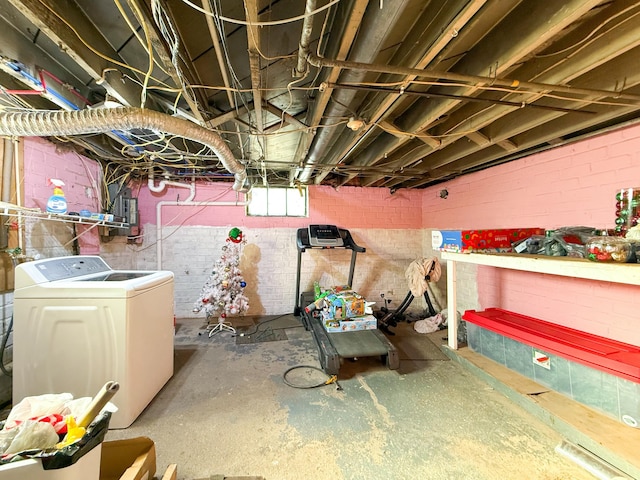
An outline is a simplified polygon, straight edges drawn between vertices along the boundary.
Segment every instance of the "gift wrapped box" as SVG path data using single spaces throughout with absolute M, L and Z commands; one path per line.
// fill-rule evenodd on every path
M 365 315 L 365 298 L 353 291 L 340 291 L 342 292 L 329 294 L 323 298 L 322 307 L 320 311 L 323 321 L 336 319 L 337 320 L 347 319 L 355 317 L 360 317 Z
M 372 315 L 364 315 L 366 316 L 343 319 L 335 319 L 323 320 L 323 325 L 326 330 L 331 333 L 365 330 L 370 330 L 377 329 L 377 319 Z

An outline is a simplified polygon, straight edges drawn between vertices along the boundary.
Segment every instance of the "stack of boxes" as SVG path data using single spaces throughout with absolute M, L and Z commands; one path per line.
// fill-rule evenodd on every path
M 545 235 L 545 230 L 541 228 L 513 228 L 511 229 L 462 230 L 434 230 L 432 233 L 432 249 L 441 251 L 467 253 L 506 253 L 514 251 L 512 245 L 520 241 L 536 235 Z
M 377 319 L 371 314 L 367 314 L 367 307 L 365 298 L 345 285 L 331 288 L 321 294 L 306 310 L 312 310 L 319 316 L 326 331 L 332 333 L 365 330 L 377 329 Z

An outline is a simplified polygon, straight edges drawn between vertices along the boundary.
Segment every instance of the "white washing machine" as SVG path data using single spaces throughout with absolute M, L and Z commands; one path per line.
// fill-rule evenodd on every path
M 70 256 L 33 261 L 18 265 L 15 270 L 13 353 L 13 405 L 28 396 L 68 392 L 76 398 L 95 395 L 107 381 L 117 381 L 121 387 L 112 400 L 119 410 L 111 417 L 110 428 L 125 428 L 131 425 L 173 374 L 174 298 L 173 273 L 168 271 L 131 271 L 113 270 L 99 256 Z

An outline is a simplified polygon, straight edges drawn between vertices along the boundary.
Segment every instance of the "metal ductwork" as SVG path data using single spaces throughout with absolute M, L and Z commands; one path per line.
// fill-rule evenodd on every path
M 236 160 L 232 152 L 223 139 L 216 133 L 191 122 L 152 110 L 129 107 L 106 109 L 89 109 L 73 111 L 47 111 L 0 113 L 0 135 L 25 136 L 43 136 L 58 135 L 67 136 L 103 133 L 114 131 L 127 131 L 135 129 L 144 129 L 163 132 L 197 142 L 211 149 L 218 157 L 225 169 L 235 175 L 234 190 L 243 192 L 247 190 L 245 183 L 247 176 L 245 166 Z
M 364 19 L 356 43 L 350 51 L 350 57 L 362 62 L 370 62 L 374 61 L 388 34 L 391 26 L 402 14 L 409 0 L 402 0 L 394 4 L 392 12 L 380 9 L 372 9 Z M 306 166 L 297 179 L 304 183 L 308 182 L 312 177 L 314 166 L 324 163 L 324 157 L 339 135 L 339 131 L 334 128 L 321 128 L 316 135 L 305 160 Z M 324 118 L 334 118 L 347 117 L 351 115 L 350 105 L 356 96 L 356 91 L 340 90 L 333 93 L 334 100 L 328 106 L 323 114 Z M 342 73 L 340 81 L 344 83 L 358 84 L 364 81 L 368 72 L 360 70 L 350 70 Z M 319 58 L 307 49 L 302 48 L 299 55 L 305 57 L 310 64 L 315 66 L 313 59 Z M 301 47 L 309 43 L 305 36 L 311 35 L 304 29 L 300 43 Z

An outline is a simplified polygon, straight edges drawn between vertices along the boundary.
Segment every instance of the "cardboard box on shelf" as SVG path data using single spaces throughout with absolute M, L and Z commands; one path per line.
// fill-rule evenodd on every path
M 102 454 L 100 464 L 100 471 L 99 480 L 151 480 L 154 476 L 156 472 L 156 460 L 155 445 L 153 441 L 146 437 L 137 437 L 135 438 L 103 442 Z
M 365 330 L 372 330 L 377 329 L 377 319 L 372 315 L 367 315 L 365 316 L 345 319 L 339 320 L 337 319 L 323 320 L 323 325 L 327 332 L 332 333 Z
M 432 248 L 435 250 L 453 252 L 511 252 L 513 244 L 523 239 L 536 235 L 545 235 L 545 230 L 541 228 L 512 228 L 506 229 L 466 230 L 432 230 Z

